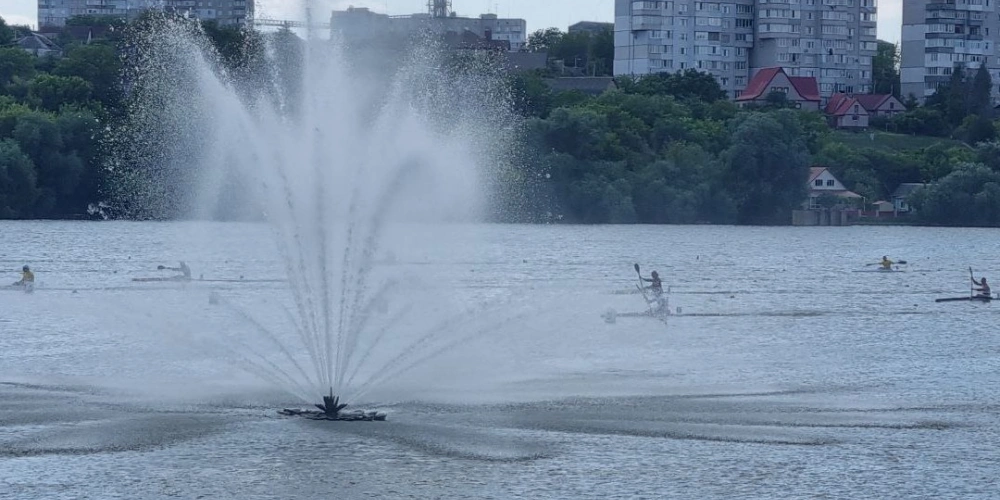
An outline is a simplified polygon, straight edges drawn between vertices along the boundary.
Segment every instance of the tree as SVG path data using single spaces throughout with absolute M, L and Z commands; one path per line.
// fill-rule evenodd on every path
M 58 63 L 55 69 L 55 75 L 66 77 L 78 77 L 91 85 L 93 90 L 93 97 L 99 101 L 107 108 L 116 108 L 122 97 L 122 88 L 120 78 L 122 63 L 116 52 L 114 47 L 101 44 L 75 46 Z
M 28 80 L 32 77 L 35 71 L 34 65 L 35 61 L 33 56 L 27 52 L 17 47 L 0 47 L 0 92 L 16 79 Z
M 992 80 L 985 63 L 981 63 L 975 75 L 971 86 L 969 98 L 969 112 L 986 119 L 991 119 L 993 115 L 992 86 Z
M 805 198 L 809 159 L 799 123 L 793 110 L 783 110 L 773 113 L 750 113 L 737 117 L 730 126 L 732 131 L 732 144 L 722 155 L 725 166 L 728 191 L 736 204 L 739 222 L 754 224 L 789 223 L 791 213 Z
M 646 95 L 671 95 L 681 99 L 691 99 L 703 101 L 709 103 L 726 98 L 726 94 L 717 81 L 711 74 L 693 69 L 688 69 L 681 72 L 671 73 L 653 73 L 636 78 L 628 77 L 619 78 L 619 87 L 626 93 L 632 93 Z
M 789 107 L 790 103 L 786 92 L 776 90 L 768 93 L 765 98 L 768 107 L 780 109 Z
M 614 32 L 610 29 L 605 29 L 596 33 L 591 37 L 590 52 L 591 67 L 592 69 L 591 74 L 597 76 L 611 76 L 613 73 L 614 51 Z
M 6 46 L 14 42 L 15 35 L 14 30 L 9 27 L 1 15 L 0 17 L 0 47 Z
M 950 124 L 955 127 L 960 124 L 968 114 L 969 109 L 967 97 L 968 95 L 965 76 L 966 70 L 963 63 L 959 63 L 952 69 L 952 73 L 948 83 L 944 89 L 943 111 Z
M 544 52 L 549 51 L 560 43 L 564 35 L 562 31 L 557 28 L 549 28 L 542 30 L 538 30 L 528 36 L 528 47 L 531 52 Z
M 31 217 L 33 206 L 38 194 L 34 165 L 29 157 L 23 152 L 15 141 L 11 139 L 2 139 L 0 143 L 0 219 L 22 218 Z
M 909 201 L 922 221 L 933 224 L 954 225 L 989 226 L 994 227 L 1000 225 L 1000 174 L 981 164 L 971 163 L 961 163 L 949 174 L 940 180 L 911 194 Z
M 518 73 L 512 76 L 511 85 L 511 98 L 514 109 L 523 116 L 530 116 L 543 118 L 547 117 L 552 107 L 553 96 L 549 87 L 538 73 Z
M 896 45 L 886 41 L 878 40 L 876 54 L 872 61 L 872 73 L 874 88 L 874 93 L 881 94 L 892 94 L 898 98 L 900 94 L 899 51 Z
M 58 111 L 60 107 L 66 105 L 85 106 L 90 99 L 93 88 L 90 83 L 77 76 L 64 77 L 46 74 L 42 74 L 35 77 L 28 85 L 28 102 L 37 107 L 52 111 Z

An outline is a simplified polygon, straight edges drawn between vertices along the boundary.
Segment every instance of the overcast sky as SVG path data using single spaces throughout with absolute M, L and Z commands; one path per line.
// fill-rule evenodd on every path
M 583 20 L 612 22 L 614 14 L 614 0 L 452 0 L 454 10 L 465 16 L 476 16 L 482 13 L 496 13 L 503 17 L 523 18 L 527 20 L 529 31 L 552 26 L 565 30 L 568 25 Z M 330 10 L 343 9 L 350 5 L 358 7 L 368 7 L 376 11 L 397 15 L 408 14 L 426 11 L 427 0 L 314 0 L 315 9 L 321 12 L 317 17 L 326 18 Z M 902 0 L 879 0 L 878 38 L 896 43 L 900 36 L 901 10 Z M 0 0 L 0 15 L 10 24 L 27 24 L 35 26 L 37 19 L 37 0 Z M 300 19 L 302 0 L 257 0 L 257 16 L 278 19 Z

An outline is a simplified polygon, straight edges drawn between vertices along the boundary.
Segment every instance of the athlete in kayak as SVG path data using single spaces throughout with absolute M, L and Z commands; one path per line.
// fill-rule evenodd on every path
M 651 271 L 651 278 L 643 278 L 640 274 L 640 279 L 645 282 L 651 283 L 650 285 L 644 288 L 653 292 L 652 300 L 649 301 L 651 305 L 656 304 L 652 311 L 656 314 L 666 311 L 666 301 L 663 294 L 662 282 L 657 271 Z
M 888 259 L 887 256 L 883 256 L 883 257 L 880 263 L 882 269 L 887 270 L 891 270 L 894 263 L 894 262 Z
M 652 284 L 644 288 L 651 290 L 658 298 L 663 292 L 662 283 L 657 271 L 652 271 L 651 278 L 645 278 L 639 277 L 644 281 Z
M 35 280 L 34 275 L 30 269 L 28 265 L 24 265 L 22 269 L 22 276 L 21 280 L 13 283 L 13 286 L 32 286 Z
M 978 281 L 972 276 L 972 282 L 975 286 L 980 288 L 974 288 L 974 291 L 979 292 L 976 297 L 988 298 L 992 297 L 990 288 L 985 277 L 983 277 Z

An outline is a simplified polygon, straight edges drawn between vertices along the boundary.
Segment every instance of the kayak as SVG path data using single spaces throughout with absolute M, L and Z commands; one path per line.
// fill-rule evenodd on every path
M 904 270 L 898 269 L 889 269 L 880 268 L 876 269 L 853 270 L 853 272 L 860 272 L 881 273 L 905 272 Z
M 28 285 L 18 284 L 13 284 L 0 287 L 0 290 L 19 291 L 19 292 L 32 293 L 34 290 L 35 286 L 33 283 Z
M 991 302 L 995 298 L 991 296 L 970 296 L 968 297 L 944 298 L 935 299 L 935 302 L 942 302 L 965 301 L 972 301 Z
M 137 282 L 186 282 L 193 281 L 189 278 L 181 277 L 151 277 L 147 278 L 133 278 L 132 281 Z

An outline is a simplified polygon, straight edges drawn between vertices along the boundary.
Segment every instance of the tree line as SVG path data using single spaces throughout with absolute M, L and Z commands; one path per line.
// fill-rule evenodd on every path
M 1000 166 L 988 72 L 959 71 L 922 107 L 911 101 L 909 111 L 877 125 L 902 133 L 955 139 L 928 142 L 924 148 L 901 150 L 857 146 L 829 127 L 822 115 L 788 108 L 778 101 L 755 109 L 737 109 L 710 75 L 692 70 L 677 73 L 615 78 L 617 90 L 599 95 L 552 91 L 545 81 L 553 72 L 508 74 L 509 102 L 522 117 L 517 145 L 507 159 L 500 192 L 494 198 L 496 220 L 530 222 L 788 224 L 791 212 L 805 200 L 808 165 L 826 165 L 853 190 L 870 202 L 886 198 L 902 182 L 926 182 L 930 186 L 915 193 L 912 202 L 925 223 L 995 225 L 999 208 L 994 185 Z M 57 218 L 85 216 L 89 205 L 115 198 L 142 185 L 181 192 L 190 180 L 186 172 L 160 168 L 165 151 L 157 144 L 137 144 L 137 156 L 125 160 L 110 147 L 109 132 L 128 120 L 130 100 L 141 98 L 143 82 L 129 71 L 143 50 L 133 35 L 157 21 L 154 15 L 130 23 L 100 18 L 73 18 L 57 39 L 63 55 L 36 57 L 14 45 L 15 38 L 29 33 L 26 27 L 9 27 L 0 20 L 0 218 Z M 197 29 L 211 45 L 219 64 L 248 95 L 266 92 L 257 83 L 265 72 L 285 89 L 286 104 L 294 113 L 294 95 L 301 68 L 296 68 L 298 39 L 287 30 L 272 35 L 290 51 L 273 66 L 265 58 L 264 34 L 203 23 Z M 593 74 L 610 74 L 609 33 L 593 35 L 542 30 L 529 39 L 529 50 L 544 50 L 565 61 L 578 59 Z M 881 42 L 875 68 L 877 88 L 899 93 L 895 46 Z M 171 134 L 164 144 L 197 141 L 197 134 L 179 124 L 161 124 Z M 96 36 L 80 38 L 73 26 L 105 26 Z M 130 216 L 149 217 L 137 206 L 122 210 Z M 454 64 L 448 71 L 463 71 L 466 65 Z

